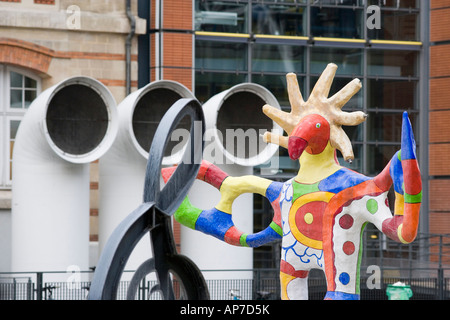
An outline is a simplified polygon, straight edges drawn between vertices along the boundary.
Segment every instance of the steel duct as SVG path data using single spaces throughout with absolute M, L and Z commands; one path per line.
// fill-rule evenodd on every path
M 251 83 L 242 83 L 211 97 L 203 106 L 206 124 L 204 159 L 213 163 L 232 176 L 252 175 L 254 167 L 265 163 L 271 159 L 278 150 L 278 146 L 264 143 L 260 134 L 268 130 L 272 131 L 278 129 L 282 132 L 280 127 L 262 113 L 262 107 L 267 104 L 280 109 L 278 101 L 267 89 L 259 85 Z M 251 249 L 232 246 L 201 233 L 187 228 L 181 228 L 181 252 L 192 259 L 202 270 L 215 269 L 253 269 L 253 253 Z M 233 205 L 233 222 L 244 232 L 253 233 L 253 194 L 243 194 L 237 198 Z M 194 205 L 202 209 L 211 209 L 220 201 L 220 194 L 211 186 L 201 181 L 196 181 L 189 194 L 189 198 Z M 251 273 L 243 272 L 241 277 L 253 278 Z M 211 275 L 206 274 L 207 279 Z
M 235 164 L 246 167 L 252 167 L 260 165 L 268 161 L 275 153 L 278 149 L 278 145 L 266 144 L 263 140 L 260 134 L 266 131 L 278 130 L 282 130 L 277 124 L 266 116 L 262 111 L 263 105 L 267 104 L 280 109 L 279 103 L 269 90 L 259 85 L 251 83 L 243 83 L 217 94 L 211 98 L 202 106 L 205 114 L 206 129 L 212 137 L 211 141 L 215 142 L 219 151 L 223 153 L 224 159 L 217 158 L 215 154 L 216 162 L 218 160 L 228 164 Z M 205 158 L 209 156 L 206 150 Z
M 88 267 L 89 253 L 90 163 L 99 158 L 110 148 L 116 136 L 118 127 L 116 107 L 115 101 L 108 89 L 98 81 L 88 77 L 74 77 L 63 81 L 42 92 L 31 105 L 20 125 L 15 142 L 13 157 L 12 218 L 12 271 L 64 271 L 70 266 L 74 265 L 85 271 Z
M 165 80 L 159 80 L 151 83 L 127 96 L 118 106 L 119 124 L 118 134 L 115 143 L 99 161 L 99 254 L 100 254 L 109 237 L 118 224 L 143 201 L 143 190 L 146 167 L 149 149 L 156 129 L 163 116 L 172 105 L 181 98 L 194 98 L 192 92 L 184 86 L 177 82 Z M 128 268 L 136 268 L 144 261 L 149 258 L 151 253 L 149 237 L 144 237 L 129 260 Z M 184 149 L 180 149 L 171 156 L 168 154 L 163 160 L 163 165 L 171 165 L 179 162 Z M 179 146 L 180 142 L 175 142 L 168 149 Z M 189 124 L 180 124 L 189 129 Z

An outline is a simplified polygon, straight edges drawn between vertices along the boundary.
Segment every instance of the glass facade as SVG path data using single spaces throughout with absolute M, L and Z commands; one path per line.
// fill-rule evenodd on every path
M 285 80 L 286 72 L 296 72 L 303 94 L 306 98 L 325 67 L 331 61 L 339 66 L 331 93 L 336 92 L 355 77 L 363 81 L 363 89 L 344 106 L 347 111 L 362 110 L 370 114 L 367 123 L 356 128 L 345 128 L 354 143 L 355 151 L 359 156 L 350 167 L 369 175 L 377 174 L 386 163 L 390 150 L 399 146 L 401 132 L 394 130 L 401 120 L 401 112 L 409 110 L 412 122 L 417 122 L 419 82 L 419 58 L 421 47 L 419 41 L 419 27 L 420 1 L 410 0 L 347 0 L 235 1 L 217 1 L 197 0 L 195 7 L 196 30 L 195 53 L 195 94 L 202 102 L 231 86 L 243 82 L 253 82 L 263 85 L 273 93 L 284 108 L 289 109 Z M 369 28 L 366 23 L 373 13 L 369 6 L 375 6 L 379 9 L 380 29 Z M 287 173 L 297 170 L 295 163 L 280 169 Z M 374 161 L 375 157 L 385 161 Z
M 328 63 L 333 62 L 339 67 L 329 96 L 338 91 L 354 78 L 362 80 L 362 89 L 344 107 L 345 111 L 362 110 L 369 115 L 368 120 L 359 126 L 344 128 L 352 142 L 356 160 L 350 165 L 343 161 L 342 156 L 338 154 L 340 163 L 366 175 L 373 176 L 381 172 L 396 151 L 400 149 L 402 112 L 408 110 L 420 152 L 419 130 L 420 56 L 422 48 L 420 41 L 420 0 L 312 0 L 270 1 L 260 0 L 218 1 L 196 0 L 195 5 L 195 94 L 202 103 L 217 93 L 239 83 L 252 82 L 263 85 L 275 95 L 283 109 L 290 110 L 287 94 L 285 75 L 289 72 L 296 72 L 303 95 L 306 100 L 318 78 Z M 280 164 L 279 177 L 284 180 L 298 171 L 298 164 L 291 161 L 284 149 L 280 148 Z

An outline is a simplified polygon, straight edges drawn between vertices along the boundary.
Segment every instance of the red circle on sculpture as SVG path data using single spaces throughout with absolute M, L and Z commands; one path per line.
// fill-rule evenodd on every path
M 352 227 L 353 223 L 354 222 L 353 217 L 348 214 L 344 214 L 339 220 L 339 225 L 344 229 L 348 229 Z
M 323 214 L 328 203 L 321 201 L 314 201 L 305 204 L 298 209 L 296 213 L 295 220 L 296 226 L 299 231 L 305 236 L 311 239 L 316 240 L 322 241 L 322 226 Z M 305 215 L 308 217 L 305 220 Z M 312 219 L 310 218 L 312 214 Z
M 343 245 L 343 250 L 345 254 L 349 255 L 353 254 L 355 250 L 355 246 L 353 242 L 349 241 L 346 241 Z

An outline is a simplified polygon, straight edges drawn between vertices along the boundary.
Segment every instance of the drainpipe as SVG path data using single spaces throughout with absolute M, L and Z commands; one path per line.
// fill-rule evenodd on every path
M 109 90 L 98 81 L 87 77 L 74 77 L 63 81 L 44 91 L 35 99 L 21 122 L 16 138 L 13 155 L 12 222 L 12 271 L 65 271 L 70 266 L 76 265 L 80 270 L 88 270 L 89 264 L 90 163 L 101 157 L 112 144 L 116 136 L 118 127 L 115 101 Z
M 135 32 L 135 27 L 136 23 L 135 18 L 131 11 L 131 0 L 126 0 L 126 12 L 128 19 L 130 23 L 130 31 L 127 36 L 126 41 L 126 95 L 130 94 L 131 90 L 131 52 L 132 40 L 134 36 Z

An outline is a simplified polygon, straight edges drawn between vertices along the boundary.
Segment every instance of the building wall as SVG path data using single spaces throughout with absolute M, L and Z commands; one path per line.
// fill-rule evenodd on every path
M 151 0 L 151 19 L 150 23 L 151 45 L 151 61 L 150 66 L 151 74 L 150 81 L 163 79 L 177 81 L 192 90 L 193 86 L 193 42 L 192 1 L 188 0 L 173 0 L 169 1 Z
M 43 90 L 68 77 L 75 75 L 83 75 L 96 78 L 108 87 L 119 104 L 126 95 L 125 86 L 125 40 L 129 30 L 129 22 L 125 13 L 125 1 L 103 0 L 94 1 L 82 0 L 76 1 L 80 16 L 79 25 L 75 28 L 68 27 L 76 17 L 75 12 L 67 9 L 75 2 L 68 0 L 18 0 L 12 1 L 0 0 L 0 64 L 9 64 L 30 70 L 41 77 Z M 450 0 L 430 0 L 430 36 L 431 46 L 430 53 L 429 150 L 429 172 L 424 173 L 430 176 L 429 220 L 431 233 L 450 233 L 450 207 L 448 203 L 448 191 L 450 187 L 450 129 L 448 125 L 450 118 L 450 92 L 448 88 L 450 84 L 450 29 L 448 25 L 450 18 Z M 151 0 L 150 36 L 150 81 L 162 79 L 178 81 L 190 89 L 195 91 L 194 62 L 194 44 L 195 32 L 193 24 L 193 0 Z M 91 240 L 96 241 L 98 207 L 97 203 L 98 177 L 98 162 L 91 165 Z M 137 89 L 137 40 L 135 36 L 132 47 L 132 90 Z M 10 190 L 0 190 L 0 209 L 7 209 L 10 204 Z M 137 35 L 146 33 L 144 20 L 137 19 Z M 132 2 L 132 11 L 136 14 L 137 0 Z
M 0 35 L 2 47 L 0 59 L 0 63 L 11 63 L 39 72 L 43 79 L 43 90 L 68 77 L 75 75 L 81 75 L 93 77 L 99 80 L 109 88 L 119 103 L 126 96 L 125 87 L 125 45 L 126 37 L 130 29 L 125 10 L 125 1 L 77 1 L 76 7 L 68 9 L 74 2 L 69 1 L 55 0 L 53 4 L 37 4 L 29 0 L 24 0 L 16 2 L 8 2 L 1 0 L 0 7 L 2 13 L 0 17 Z M 135 89 L 137 85 L 137 46 L 135 38 L 132 53 L 132 84 Z M 137 33 L 145 32 L 142 19 L 137 20 Z M 132 1 L 134 13 L 136 11 L 136 1 Z M 18 50 L 27 54 L 17 54 Z M 29 54 L 32 59 L 28 59 Z
M 411 0 L 393 1 L 371 1 L 370 4 L 379 4 L 382 8 L 382 30 L 366 30 L 364 23 L 367 2 L 361 1 L 299 1 L 295 2 L 281 1 L 277 4 L 278 9 L 270 8 L 269 1 L 248 1 L 242 2 L 155 0 L 151 2 L 151 80 L 168 79 L 179 81 L 193 90 L 200 101 L 204 102 L 214 94 L 235 84 L 248 81 L 258 83 L 273 91 L 283 108 L 289 108 L 284 82 L 286 72 L 296 71 L 303 93 L 308 94 L 326 63 L 336 62 L 342 71 L 335 79 L 336 87 L 344 86 L 353 76 L 362 79 L 364 88 L 358 96 L 352 99 L 350 108 L 362 109 L 369 114 L 368 122 L 357 129 L 351 138 L 357 158 L 352 168 L 368 175 L 374 175 L 380 172 L 400 146 L 401 124 L 401 113 L 408 109 L 418 139 L 421 115 L 428 112 L 428 106 L 420 103 L 420 91 L 427 79 L 420 75 L 417 67 L 422 48 L 419 41 L 428 41 L 421 38 L 418 28 L 421 12 L 425 8 L 420 1 Z M 430 112 L 430 122 L 436 115 L 440 120 L 435 129 L 430 129 L 430 168 L 424 175 L 440 170 L 441 174 L 450 167 L 438 159 L 448 159 L 448 150 L 432 139 L 444 139 L 438 126 L 445 126 L 444 114 Z M 449 1 L 433 1 L 431 17 L 439 30 L 441 39 L 448 39 L 449 29 L 444 15 L 450 6 Z M 211 21 L 202 24 L 192 12 L 192 6 L 201 11 L 236 13 L 238 20 L 236 25 Z M 433 82 L 449 81 L 440 75 L 433 75 L 433 67 L 438 74 L 450 70 L 442 63 L 443 70 L 438 70 L 438 64 L 432 64 L 430 86 L 436 90 L 446 91 L 442 84 L 435 88 Z M 433 180 L 430 185 L 430 208 L 434 207 L 440 193 L 432 191 L 438 181 Z M 443 46 L 440 52 L 432 50 L 431 55 L 442 55 L 440 59 L 450 61 L 445 56 L 449 50 Z M 270 19 L 262 14 L 261 8 L 268 10 L 280 10 Z M 428 141 L 421 141 L 419 152 L 427 151 Z M 438 99 L 445 104 L 448 99 L 431 94 L 431 99 Z M 354 38 L 362 41 L 360 46 L 343 38 Z M 278 54 L 283 48 L 291 50 L 288 56 Z M 195 17 L 195 26 L 189 21 L 187 12 Z M 449 222 L 438 220 L 437 224 L 449 226 Z M 344 16 L 356 18 L 346 21 L 338 18 Z M 428 220 L 428 213 L 425 207 L 423 214 Z M 282 6 L 290 6 L 289 10 L 283 11 Z M 339 17 L 333 20 L 319 17 L 334 17 Z M 351 3 L 358 3 L 357 7 L 351 7 Z M 426 226 L 419 231 L 428 232 Z M 436 7 L 441 8 L 438 17 Z M 195 73 L 191 76 L 190 65 Z M 278 28 L 276 33 L 271 27 Z M 188 83 L 192 78 L 193 85 Z
M 171 0 L 167 1 L 155 0 L 150 0 L 150 22 L 149 26 L 150 48 L 150 82 L 158 80 L 170 80 L 178 82 L 185 86 L 192 91 L 194 87 L 193 68 L 194 68 L 193 57 L 194 52 L 193 45 L 194 37 L 192 32 L 193 28 L 193 2 L 190 0 Z M 174 220 L 173 230 L 175 241 L 178 249 L 180 248 L 181 234 L 181 228 L 178 222 Z
M 130 31 L 130 23 L 126 13 L 126 1 L 108 0 L 91 1 L 85 0 L 72 1 L 64 0 L 0 0 L 0 64 L 13 66 L 37 75 L 41 80 L 41 92 L 59 82 L 73 76 L 86 76 L 94 78 L 103 83 L 111 92 L 118 105 L 126 96 L 126 38 Z M 144 20 L 137 17 L 137 0 L 131 0 L 131 9 L 136 21 L 136 29 L 131 48 L 131 90 L 137 89 L 137 36 L 146 32 Z M 91 164 L 91 222 L 90 241 L 97 241 L 98 197 L 98 161 Z M 11 204 L 11 195 L 10 186 L 0 186 L 0 208 L 3 216 L 10 214 Z
M 430 99 L 429 103 L 430 107 L 429 120 L 429 160 L 430 194 L 429 211 L 430 233 L 445 234 L 450 233 L 450 208 L 448 200 L 448 193 L 450 189 L 450 129 L 449 125 L 450 117 L 450 92 L 448 89 L 450 85 L 450 0 L 431 0 L 430 5 L 430 72 L 429 93 Z

